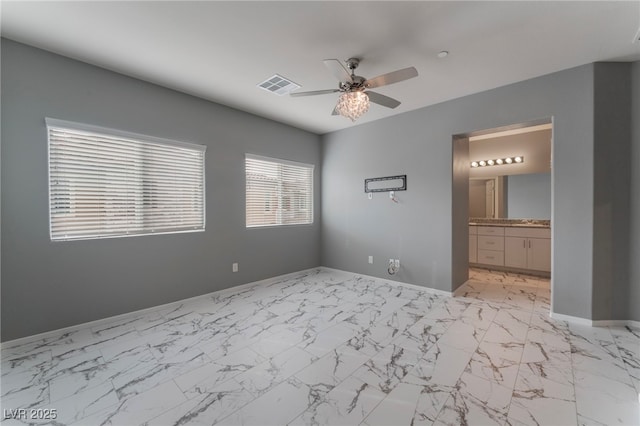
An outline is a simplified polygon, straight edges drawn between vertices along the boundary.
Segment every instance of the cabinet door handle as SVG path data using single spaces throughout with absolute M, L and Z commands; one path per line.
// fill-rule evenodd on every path
M 528 240 L 529 244 L 529 248 L 531 248 L 531 240 Z
M 526 248 L 526 240 L 523 240 L 523 248 Z

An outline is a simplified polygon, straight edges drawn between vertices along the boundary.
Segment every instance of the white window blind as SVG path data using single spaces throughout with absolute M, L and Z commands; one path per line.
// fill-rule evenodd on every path
M 163 233 L 203 231 L 205 227 L 205 182 L 204 178 L 205 146 L 189 144 L 52 119 L 47 119 L 49 155 L 49 185 L 50 231 L 51 240 L 66 240 L 129 236 L 154 233 Z
M 246 226 L 251 227 L 285 225 L 308 224 L 313 223 L 313 165 L 299 163 L 247 154 L 245 162 L 246 174 Z

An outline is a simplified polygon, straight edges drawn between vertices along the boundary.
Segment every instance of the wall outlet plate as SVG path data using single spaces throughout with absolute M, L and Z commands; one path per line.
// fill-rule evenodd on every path
M 400 267 L 400 263 L 399 259 L 395 259 L 394 262 L 396 268 L 399 268 Z
M 368 256 L 368 262 L 369 264 L 373 264 L 373 256 Z
M 232 266 L 232 272 L 238 272 L 239 269 L 238 264 L 239 263 L 233 263 Z

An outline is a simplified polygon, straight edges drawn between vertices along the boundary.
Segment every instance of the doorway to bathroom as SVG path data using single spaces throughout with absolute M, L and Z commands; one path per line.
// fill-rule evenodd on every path
M 545 119 L 498 128 L 489 129 L 453 136 L 452 217 L 452 274 L 454 291 L 467 282 L 503 283 L 534 287 L 552 288 L 552 268 L 553 164 L 552 160 L 553 134 L 552 119 Z

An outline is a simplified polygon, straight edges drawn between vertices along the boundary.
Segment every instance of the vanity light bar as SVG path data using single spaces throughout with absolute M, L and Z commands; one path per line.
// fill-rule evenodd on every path
M 514 157 L 510 157 L 494 159 L 486 160 L 475 161 L 471 162 L 471 167 L 473 168 L 489 166 L 502 165 L 524 163 L 524 156 L 516 156 Z

